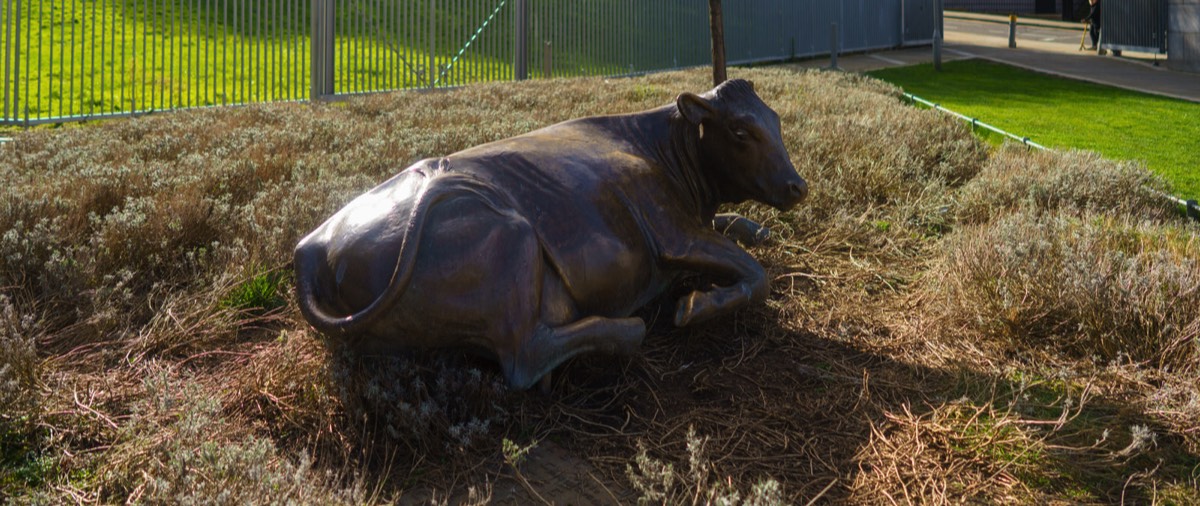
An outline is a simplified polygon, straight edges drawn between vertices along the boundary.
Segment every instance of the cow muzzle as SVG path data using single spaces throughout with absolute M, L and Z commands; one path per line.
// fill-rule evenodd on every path
M 778 192 L 772 202 L 766 202 L 770 205 L 782 211 L 790 210 L 802 202 L 807 198 L 809 192 L 807 182 L 800 177 L 791 178 L 785 183 L 778 187 L 781 191 Z
M 803 179 L 799 179 L 795 182 L 791 182 L 788 186 L 789 194 L 789 207 L 793 207 L 803 202 L 807 197 L 809 192 L 807 183 Z

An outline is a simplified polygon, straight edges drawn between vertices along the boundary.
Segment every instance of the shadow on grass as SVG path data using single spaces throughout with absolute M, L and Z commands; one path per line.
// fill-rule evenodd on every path
M 992 375 L 903 363 L 855 346 L 889 338 L 886 329 L 847 329 L 846 338 L 837 340 L 781 325 L 786 316 L 770 308 L 746 310 L 695 330 L 675 330 L 663 321 L 669 307 L 643 310 L 652 329 L 641 354 L 633 357 L 583 356 L 558 369 L 551 394 L 509 391 L 491 363 L 453 352 L 348 361 L 341 392 L 352 413 L 345 430 L 369 481 L 394 493 L 412 489 L 449 491 L 464 498 L 466 485 L 483 485 L 512 477 L 502 457 L 501 440 L 547 445 L 570 454 L 580 480 L 573 488 L 602 485 L 614 500 L 629 501 L 638 497 L 626 474 L 641 447 L 651 457 L 674 465 L 679 482 L 688 483 L 688 429 L 707 440 L 707 458 L 714 473 L 743 491 L 769 478 L 779 482 L 791 503 L 819 497 L 835 502 L 946 498 L 1102 501 L 1147 502 L 1163 484 L 1191 484 L 1200 459 L 1134 407 L 1098 397 L 1087 380 Z M 564 472 L 529 481 L 549 500 L 561 503 L 562 482 Z M 534 501 L 533 495 L 517 489 L 514 500 Z

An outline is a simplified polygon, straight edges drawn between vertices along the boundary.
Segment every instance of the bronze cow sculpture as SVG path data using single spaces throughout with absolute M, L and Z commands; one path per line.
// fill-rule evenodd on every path
M 760 263 L 715 228 L 731 227 L 745 240 L 761 239 L 765 229 L 741 217 L 716 215 L 719 204 L 755 200 L 786 211 L 807 197 L 807 184 L 795 171 L 781 138 L 779 116 L 760 99 L 749 82 L 734 79 L 702 95 L 684 93 L 672 104 L 640 113 L 577 119 L 441 157 L 421 161 L 352 201 L 299 243 L 294 258 L 300 307 L 308 322 L 328 336 L 373 352 L 402 347 L 473 346 L 494 356 L 511 386 L 525 390 L 570 357 L 585 352 L 633 353 L 647 333 L 644 321 L 629 315 L 662 293 L 683 273 L 700 273 L 719 283 L 711 289 L 692 291 L 678 301 L 673 321 L 678 326 L 691 325 L 765 298 L 769 285 Z

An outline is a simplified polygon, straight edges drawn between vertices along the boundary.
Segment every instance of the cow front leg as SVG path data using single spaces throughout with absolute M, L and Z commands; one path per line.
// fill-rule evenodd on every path
M 690 240 L 679 255 L 663 258 L 668 267 L 696 272 L 713 277 L 721 284 L 713 289 L 692 291 L 678 301 L 674 319 L 675 325 L 681 327 L 706 320 L 723 313 L 731 311 L 745 304 L 764 300 L 769 289 L 764 269 L 754 258 L 731 241 L 714 231 Z
M 714 229 L 725 236 L 747 246 L 757 246 L 767 241 L 770 236 L 770 229 L 740 215 L 736 213 L 722 213 L 715 216 L 713 222 Z

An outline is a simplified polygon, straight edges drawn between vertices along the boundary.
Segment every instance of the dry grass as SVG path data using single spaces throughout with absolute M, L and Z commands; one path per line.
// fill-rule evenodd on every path
M 289 260 L 296 241 L 351 198 L 421 157 L 440 155 L 573 117 L 646 109 L 707 86 L 704 71 L 621 79 L 492 84 L 445 92 L 376 95 L 334 104 L 282 104 L 187 112 L 16 136 L 0 166 L 0 436 L 0 494 L 19 502 L 363 503 L 431 495 L 443 502 L 486 501 L 495 484 L 516 477 L 536 492 L 554 488 L 509 463 L 503 441 L 544 441 L 586 460 L 590 477 L 615 501 L 656 503 L 961 502 L 1195 502 L 1200 458 L 1200 340 L 1200 250 L 1196 226 L 1180 220 L 1143 188 L 1161 184 L 1139 167 L 1108 162 L 1087 153 L 1033 153 L 1013 147 L 992 151 L 951 119 L 905 107 L 892 87 L 851 74 L 742 70 L 783 119 L 785 142 L 814 192 L 806 206 L 786 214 L 749 204 L 738 209 L 772 228 L 776 241 L 753 251 L 774 278 L 769 302 L 691 331 L 673 330 L 657 302 L 641 312 L 652 328 L 641 355 L 631 358 L 591 357 L 566 363 L 549 396 L 508 391 L 493 364 L 452 351 L 369 358 L 329 347 L 302 320 L 291 295 Z

